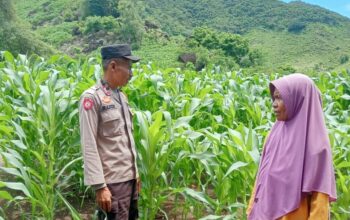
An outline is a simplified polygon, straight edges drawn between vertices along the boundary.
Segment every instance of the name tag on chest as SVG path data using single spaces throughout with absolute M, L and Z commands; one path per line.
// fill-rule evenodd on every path
M 116 108 L 115 105 L 104 105 L 106 106 L 102 106 L 101 111 L 106 111 L 104 110 L 112 109 Z

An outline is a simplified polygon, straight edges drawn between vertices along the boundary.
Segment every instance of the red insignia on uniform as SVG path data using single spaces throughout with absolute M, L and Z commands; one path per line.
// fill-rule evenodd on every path
M 110 94 L 112 93 L 108 90 L 110 89 L 105 86 L 102 86 L 102 89 L 104 93 L 108 96 L 112 95 Z
M 83 105 L 85 110 L 89 110 L 93 107 L 94 103 L 92 99 L 90 98 L 84 98 Z

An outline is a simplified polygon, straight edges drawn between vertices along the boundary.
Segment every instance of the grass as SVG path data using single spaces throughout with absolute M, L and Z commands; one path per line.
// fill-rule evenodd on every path
M 298 71 L 308 71 L 313 69 L 320 70 L 335 70 L 340 71 L 345 68 L 349 68 L 349 62 L 341 65 L 340 62 L 340 57 L 344 54 L 350 55 L 350 39 L 348 38 L 349 32 L 347 29 L 342 29 L 335 27 L 330 27 L 318 24 L 310 26 L 301 34 L 293 34 L 286 32 L 280 32 L 259 30 L 255 30 L 247 34 L 247 36 L 253 47 L 261 50 L 264 55 L 264 65 L 267 69 L 272 70 L 278 68 L 279 66 L 290 65 Z
M 64 22 L 57 25 L 53 26 L 48 25 L 42 26 L 36 30 L 36 33 L 40 36 L 41 36 L 42 40 L 57 48 L 61 46 L 63 46 L 64 43 L 68 43 L 75 39 L 75 36 L 73 36 L 73 29 L 78 26 L 78 22 Z
M 139 50 L 134 51 L 135 55 L 142 57 L 142 62 L 147 63 L 150 61 L 155 63 L 156 65 L 164 68 L 169 67 L 180 67 L 184 65 L 177 60 L 179 56 L 183 51 L 184 46 L 181 46 L 183 39 L 179 39 L 175 38 L 170 40 L 170 41 L 163 39 L 158 40 L 153 38 L 146 38 L 141 46 Z
M 14 0 L 14 2 L 16 13 L 21 19 L 26 21 L 36 27 L 39 27 L 43 25 L 48 24 L 55 26 L 57 24 L 63 21 L 69 17 L 72 12 L 75 15 L 80 15 L 79 9 L 82 2 L 81 0 L 74 1 L 64 0 L 55 1 L 45 0 L 37 0 L 33 1 L 21 0 Z

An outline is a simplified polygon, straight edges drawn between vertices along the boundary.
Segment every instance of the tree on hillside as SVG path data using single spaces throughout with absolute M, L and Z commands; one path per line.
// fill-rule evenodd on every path
M 302 32 L 306 27 L 306 24 L 302 22 L 293 22 L 295 23 L 291 23 L 288 27 L 288 32 L 294 33 L 298 33 Z
M 12 2 L 12 0 L 0 0 L 0 24 L 14 20 L 15 16 L 13 7 Z
M 222 32 L 218 32 L 212 29 L 203 27 L 205 28 L 196 28 L 192 36 L 192 40 L 191 44 L 195 46 L 203 46 L 208 49 L 218 49 L 222 50 L 225 54 L 227 56 L 233 57 L 236 63 L 240 63 L 241 58 L 245 57 L 249 52 L 249 45 L 246 39 L 245 39 L 239 35 L 235 34 L 228 33 Z
M 201 27 L 195 29 L 191 37 L 187 42 L 188 46 L 192 48 L 196 48 L 203 47 L 209 50 L 217 50 L 222 51 L 223 56 L 228 57 L 236 63 L 243 67 L 247 67 L 251 66 L 256 65 L 262 62 L 262 53 L 259 51 L 250 49 L 248 41 L 240 35 L 223 32 L 216 31 L 212 29 L 205 27 Z
M 119 0 L 84 0 L 83 3 L 83 12 L 85 17 L 90 16 L 112 16 L 116 18 L 120 15 L 118 11 L 118 4 Z
M 8 50 L 14 53 L 21 53 L 25 54 L 30 53 L 37 53 L 41 55 L 51 53 L 53 50 L 47 45 L 41 41 L 23 24 L 20 21 L 16 16 L 15 13 L 12 0 L 0 0 L 0 51 Z
M 120 0 L 118 4 L 118 10 L 120 14 L 121 28 L 121 36 L 122 40 L 128 43 L 133 45 L 134 49 L 137 49 L 141 44 L 142 39 L 144 32 L 144 24 L 143 20 L 141 16 L 144 10 L 144 6 L 141 1 L 137 0 Z

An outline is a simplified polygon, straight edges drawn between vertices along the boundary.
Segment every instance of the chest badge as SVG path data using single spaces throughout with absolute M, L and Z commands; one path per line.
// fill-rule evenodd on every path
M 111 97 L 109 96 L 105 96 L 102 98 L 102 102 L 106 104 L 110 103 L 111 101 Z

